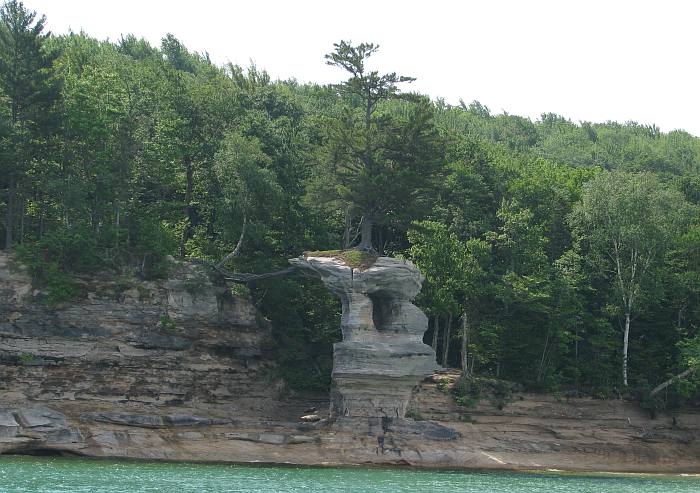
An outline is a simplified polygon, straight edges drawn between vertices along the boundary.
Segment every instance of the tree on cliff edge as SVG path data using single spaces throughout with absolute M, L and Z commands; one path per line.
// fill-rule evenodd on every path
M 350 216 L 360 217 L 360 249 L 373 251 L 372 232 L 374 227 L 387 224 L 407 224 L 427 209 L 425 200 L 432 188 L 432 178 L 442 162 L 438 136 L 433 123 L 433 107 L 428 99 L 417 95 L 399 93 L 398 84 L 410 82 L 416 79 L 391 73 L 381 75 L 376 71 L 368 71 L 364 65 L 368 58 L 378 50 L 378 45 L 364 43 L 354 46 L 347 41 L 335 44 L 335 51 L 326 56 L 327 64 L 345 69 L 351 75 L 348 80 L 337 86 L 344 103 L 342 115 L 330 127 L 330 164 L 324 186 L 349 207 Z

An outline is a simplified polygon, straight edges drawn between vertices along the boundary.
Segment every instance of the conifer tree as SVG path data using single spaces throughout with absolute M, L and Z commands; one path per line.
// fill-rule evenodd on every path
M 372 234 L 374 226 L 392 222 L 409 222 L 419 214 L 424 196 L 431 188 L 431 178 L 441 163 L 441 152 L 433 122 L 433 108 L 429 101 L 414 94 L 401 94 L 397 84 L 411 82 L 414 78 L 390 73 L 382 75 L 365 67 L 366 60 L 378 50 L 378 45 L 364 43 L 354 46 L 347 41 L 335 44 L 335 52 L 326 55 L 327 64 L 345 69 L 352 77 L 338 86 L 346 104 L 342 117 L 332 129 L 333 178 L 336 182 L 334 189 L 361 217 L 361 232 L 360 249 L 373 251 Z M 401 114 L 386 103 L 399 98 L 408 106 Z
M 5 213 L 5 249 L 9 250 L 12 244 L 16 202 L 23 177 L 31 160 L 37 149 L 36 137 L 47 123 L 51 107 L 56 96 L 56 86 L 52 81 L 52 69 L 53 57 L 43 49 L 44 42 L 51 34 L 44 32 L 46 18 L 42 16 L 38 18 L 36 13 L 25 8 L 22 2 L 15 0 L 8 0 L 0 10 L 0 89 L 6 98 L 9 123 L 8 151 L 4 157 L 7 161 L 4 187 L 7 191 Z

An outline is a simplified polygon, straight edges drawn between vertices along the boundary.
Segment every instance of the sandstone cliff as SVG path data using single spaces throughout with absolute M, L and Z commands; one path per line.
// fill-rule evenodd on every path
M 700 467 L 700 415 L 687 412 L 651 420 L 632 403 L 578 399 L 563 401 L 544 396 L 519 394 L 501 410 L 485 399 L 472 409 L 457 406 L 452 397 L 439 390 L 436 381 L 455 378 L 451 373 L 434 375 L 415 388 L 408 406 L 416 419 L 358 418 L 305 424 L 298 418 L 313 406 L 320 415 L 328 415 L 330 396 L 319 396 L 315 399 L 281 398 L 279 383 L 271 378 L 273 365 L 262 349 L 268 330 L 250 302 L 213 283 L 198 266 L 179 264 L 167 282 L 143 282 L 132 279 L 93 278 L 84 280 L 86 298 L 63 306 L 46 306 L 21 267 L 11 268 L 8 257 L 0 254 L 0 453 L 52 453 L 192 461 L 260 462 L 307 464 L 408 464 L 420 467 L 541 468 L 620 471 L 698 471 Z
M 257 312 L 248 300 L 230 295 L 225 287 L 213 284 L 201 267 L 188 264 L 175 265 L 172 278 L 163 282 L 141 282 L 133 278 L 93 278 L 84 283 L 85 299 L 60 306 L 48 306 L 41 301 L 42 292 L 32 288 L 29 277 L 21 267 L 12 266 L 5 254 L 0 257 L 0 403 L 32 399 L 43 401 L 89 401 L 108 404 L 155 405 L 228 404 L 232 409 L 258 411 L 270 403 L 274 393 L 269 385 L 261 385 L 271 363 L 262 358 L 260 346 L 266 332 L 257 317 Z

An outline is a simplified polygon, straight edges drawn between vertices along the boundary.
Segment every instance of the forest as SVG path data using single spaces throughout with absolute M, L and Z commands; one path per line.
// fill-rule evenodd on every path
M 426 277 L 418 303 L 431 320 L 424 341 L 436 348 L 439 364 L 460 369 L 470 378 L 498 378 L 536 391 L 601 398 L 633 397 L 652 407 L 673 407 L 698 401 L 700 350 L 700 139 L 686 132 L 630 122 L 574 122 L 558 114 L 544 113 L 536 121 L 507 113 L 495 114 L 477 101 L 453 105 L 410 91 L 412 77 L 365 68 L 378 46 L 339 41 L 319 63 L 336 66 L 338 84 L 325 85 L 274 80 L 259 66 L 215 65 L 205 53 L 192 52 L 170 34 L 157 47 L 130 34 L 114 42 L 96 40 L 84 32 L 53 36 L 46 28 L 46 19 L 15 0 L 8 0 L 0 11 L 0 225 L 3 247 L 29 266 L 49 305 L 81 298 L 79 278 L 97 272 L 153 279 L 167 277 L 171 259 L 203 259 L 235 272 L 265 272 L 286 268 L 288 259 L 309 251 L 350 249 L 411 259 Z M 314 279 L 290 276 L 230 286 L 234 293 L 250 296 L 273 327 L 268 349 L 276 355 L 280 374 L 293 389 L 325 390 L 330 383 L 333 342 L 339 341 L 339 302 Z

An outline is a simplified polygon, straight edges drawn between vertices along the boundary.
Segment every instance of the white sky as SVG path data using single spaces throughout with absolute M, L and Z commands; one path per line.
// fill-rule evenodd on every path
M 23 0 L 26 6 L 47 16 L 49 29 L 56 34 L 82 30 L 96 38 L 116 40 L 130 32 L 158 46 L 163 35 L 171 32 L 192 51 L 207 52 L 216 63 L 232 62 L 247 66 L 251 60 L 277 78 L 328 83 L 346 78 L 342 70 L 324 65 L 323 54 L 332 51 L 332 44 L 342 39 L 377 43 L 382 47 L 369 67 L 415 77 L 419 80 L 407 87 L 457 104 L 460 98 L 468 102 L 478 100 L 496 113 L 504 111 L 537 119 L 542 112 L 554 112 L 576 121 L 635 121 L 647 124 L 656 123 L 664 132 L 679 128 L 700 136 L 700 2 L 693 0 L 429 0 L 417 1 L 401 0 L 245 0 L 241 1 L 121 0 Z

